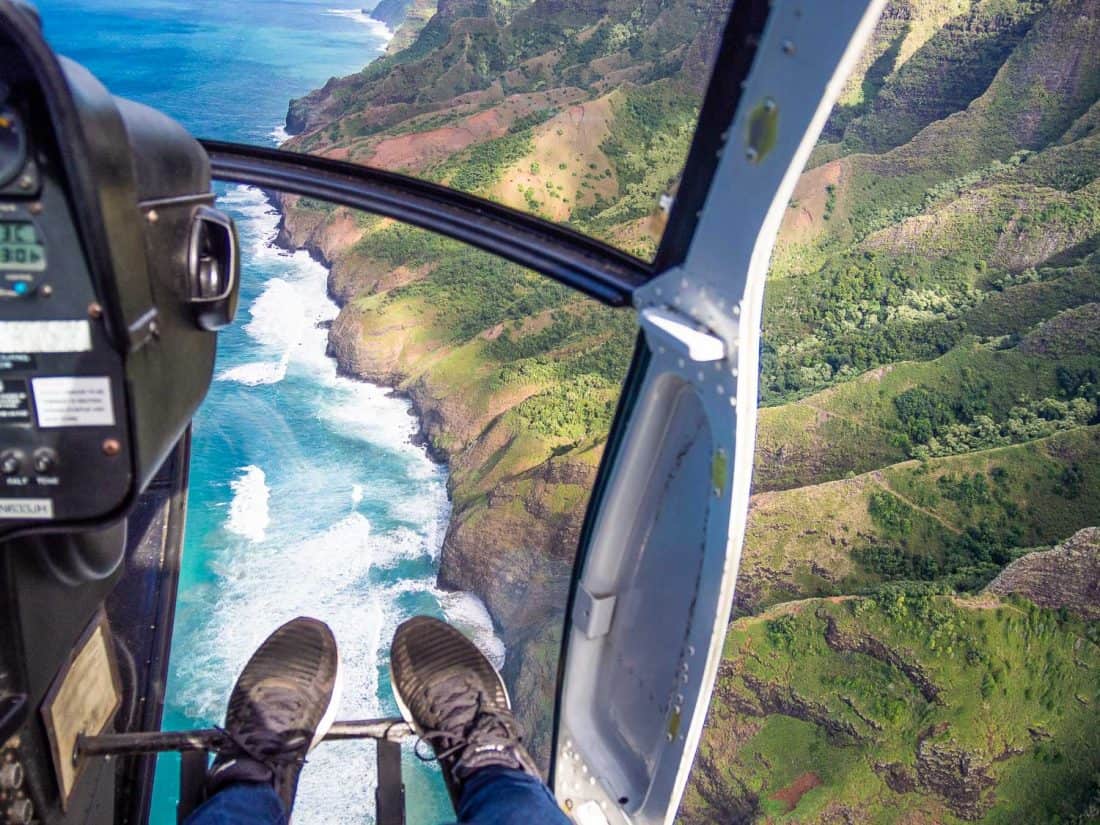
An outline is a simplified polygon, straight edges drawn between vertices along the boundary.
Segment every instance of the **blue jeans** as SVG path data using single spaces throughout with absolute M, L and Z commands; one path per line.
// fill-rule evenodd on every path
M 458 805 L 458 822 L 464 825 L 571 825 L 545 784 L 523 772 L 499 768 L 486 768 L 474 774 L 466 784 Z M 186 825 L 286 825 L 287 818 L 281 802 L 270 785 L 255 783 L 240 783 L 221 790 L 208 800 L 188 818 Z

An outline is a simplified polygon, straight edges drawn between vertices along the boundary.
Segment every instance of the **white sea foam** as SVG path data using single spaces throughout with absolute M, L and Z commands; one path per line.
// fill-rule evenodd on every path
M 284 125 L 280 124 L 273 129 L 269 134 L 275 144 L 278 146 L 289 140 L 291 136 Z
M 498 669 L 503 667 L 506 656 L 505 646 L 495 633 L 490 615 L 484 603 L 474 594 L 465 592 L 446 592 L 438 595 L 446 620 L 469 635 L 472 639 Z
M 250 386 L 257 386 L 277 383 L 285 377 L 289 358 L 283 358 L 278 361 L 270 362 L 256 362 L 248 363 L 227 369 L 217 375 L 216 380 L 231 381 Z
M 288 252 L 273 246 L 279 220 L 258 190 L 243 188 L 235 193 L 234 208 L 250 216 L 247 238 L 251 243 L 253 260 L 265 265 L 277 260 L 284 276 L 268 279 L 262 292 L 249 308 L 245 331 L 271 358 L 223 370 L 217 378 L 254 386 L 281 382 L 290 371 L 303 371 L 327 390 L 318 400 L 317 415 L 338 435 L 358 439 L 405 455 L 411 476 L 427 480 L 439 472 L 422 448 L 410 442 L 418 427 L 406 401 L 392 396 L 388 389 L 339 375 L 335 361 L 327 355 L 328 332 L 326 325 L 337 317 L 339 309 L 327 294 L 328 270 L 304 251 Z
M 230 487 L 233 493 L 226 525 L 227 529 L 254 542 L 261 542 L 265 540 L 270 519 L 269 510 L 269 491 L 266 481 L 266 475 L 260 467 L 250 465 L 242 469 L 242 475 L 230 482 Z
M 384 23 L 371 17 L 369 13 L 360 8 L 351 9 L 328 9 L 324 12 L 326 15 L 342 17 L 368 27 L 373 35 L 382 39 L 382 43 L 378 48 L 378 52 L 384 52 L 387 44 L 394 34 Z
M 212 679 L 210 674 L 236 674 L 260 641 L 278 625 L 298 615 L 312 615 L 328 623 L 339 641 L 345 686 L 340 718 L 370 718 L 394 711 L 391 703 L 379 696 L 379 666 L 388 660 L 388 643 L 398 624 L 410 617 L 399 599 L 409 593 L 430 593 L 442 607 L 445 616 L 474 640 L 498 666 L 503 663 L 504 647 L 495 636 L 485 607 L 472 595 L 438 592 L 430 578 L 400 580 L 391 585 L 372 583 L 372 571 L 384 570 L 400 557 L 421 551 L 426 537 L 408 529 L 376 534 L 366 517 L 354 512 L 314 538 L 282 544 L 273 540 L 245 551 L 229 547 L 218 558 L 217 611 L 209 611 L 202 623 L 187 622 L 196 629 L 184 643 L 191 656 L 180 664 L 175 678 L 181 695 L 175 697 L 191 715 L 219 719 L 231 686 L 229 678 Z M 341 809 L 349 820 L 369 821 L 376 778 L 374 762 L 360 749 L 325 745 L 310 756 L 311 769 L 303 772 L 295 819 L 301 822 L 333 822 L 331 794 L 339 787 Z M 182 606 L 184 614 L 209 609 L 210 593 L 190 592 Z
M 385 537 L 374 536 L 365 517 L 354 513 L 312 539 L 284 544 L 271 542 L 243 552 L 229 548 L 220 559 L 217 612 L 212 612 L 185 645 L 192 654 L 177 674 L 184 706 L 192 713 L 207 718 L 220 718 L 231 680 L 264 637 L 278 625 L 298 615 L 312 615 L 328 623 L 339 640 L 345 687 L 340 714 L 341 718 L 371 718 L 382 714 L 377 671 L 390 607 L 363 582 L 375 562 L 375 551 L 383 548 Z M 339 788 L 339 808 L 350 816 L 369 818 L 375 781 L 373 761 L 360 749 L 324 746 L 310 757 L 311 769 L 303 773 L 296 822 L 333 822 L 332 793 Z
M 301 397 L 304 378 L 308 408 L 288 407 L 262 419 L 240 419 L 240 426 L 263 426 L 267 447 L 233 479 L 226 523 L 230 542 L 205 553 L 215 582 L 191 588 L 180 596 L 180 648 L 188 654 L 174 663 L 173 702 L 193 718 L 220 721 L 233 677 L 270 630 L 296 615 L 311 615 L 328 622 L 339 640 L 346 687 L 340 717 L 369 718 L 395 711 L 390 697 L 380 695 L 380 674 L 388 658 L 388 644 L 398 624 L 434 601 L 442 615 L 468 634 L 499 667 L 505 654 L 484 605 L 472 595 L 440 592 L 435 585 L 434 561 L 438 559 L 450 513 L 445 474 L 411 439 L 417 428 L 408 403 L 380 387 L 338 375 L 335 362 L 326 355 L 328 333 L 322 322 L 334 319 L 339 309 L 327 296 L 327 270 L 304 252 L 289 252 L 273 246 L 279 217 L 259 190 L 237 186 L 222 199 L 237 214 L 246 265 L 262 270 L 268 278 L 248 308 L 244 331 L 256 346 L 246 356 L 223 364 L 218 379 L 257 388 L 257 402 L 270 405 Z M 371 821 L 376 766 L 360 743 L 333 743 L 316 750 L 303 776 L 294 820 L 301 825 Z M 390 456 L 396 476 L 365 463 L 346 444 L 347 438 Z M 294 422 L 303 415 L 313 415 L 333 436 L 332 440 L 300 441 Z M 379 513 L 387 528 L 375 526 L 364 512 Z M 331 807 L 338 788 L 339 813 Z

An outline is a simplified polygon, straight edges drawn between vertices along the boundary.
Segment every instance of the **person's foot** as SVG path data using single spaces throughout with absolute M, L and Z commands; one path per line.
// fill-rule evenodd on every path
M 525 772 L 538 778 L 537 767 L 524 747 L 505 686 L 492 664 L 462 633 L 443 622 L 426 616 L 418 616 L 397 627 L 391 646 L 391 672 L 393 689 L 402 714 L 421 739 L 429 743 L 441 765 L 448 789 L 456 806 L 464 784 L 474 772 L 489 767 L 501 767 Z
M 327 625 L 315 619 L 299 616 L 274 631 L 252 656 L 237 680 L 229 700 L 224 729 L 229 744 L 218 752 L 208 776 L 207 791 L 208 796 L 229 785 L 242 782 L 270 783 L 281 798 L 288 816 L 292 808 L 300 772 L 306 756 L 324 737 L 334 720 L 340 691 L 339 660 L 335 638 Z

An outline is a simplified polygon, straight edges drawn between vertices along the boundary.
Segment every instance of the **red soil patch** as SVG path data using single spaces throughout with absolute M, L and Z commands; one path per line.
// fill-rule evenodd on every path
M 786 210 L 780 232 L 780 239 L 785 242 L 802 243 L 809 241 L 822 230 L 829 186 L 840 187 L 844 182 L 846 169 L 845 161 L 837 160 L 803 173 L 796 185 L 792 200 L 797 202 L 797 207 Z
M 822 780 L 814 772 L 807 772 L 796 778 L 792 784 L 774 794 L 769 798 L 784 803 L 787 807 L 786 813 L 793 811 L 805 793 L 822 784 Z
M 561 88 L 552 91 L 511 95 L 490 108 L 469 115 L 451 125 L 385 138 L 375 144 L 366 156 L 356 158 L 356 162 L 391 170 L 417 171 L 444 160 L 474 144 L 504 136 L 517 119 L 542 109 L 569 103 L 583 97 L 583 91 L 575 88 Z M 496 95 L 473 93 L 456 99 L 452 106 L 442 112 L 456 114 L 478 101 L 499 99 L 499 89 Z
M 511 120 L 495 107 L 465 119 L 457 125 L 385 139 L 376 146 L 373 154 L 366 162 L 370 165 L 385 169 L 415 169 L 434 161 L 440 161 L 474 143 L 502 136 L 507 133 Z

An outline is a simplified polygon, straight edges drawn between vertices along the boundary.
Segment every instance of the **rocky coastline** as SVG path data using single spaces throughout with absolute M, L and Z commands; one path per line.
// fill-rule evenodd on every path
M 503 674 L 518 712 L 529 728 L 529 745 L 542 765 L 548 765 L 551 736 L 553 691 L 556 681 L 562 619 L 572 567 L 572 550 L 576 545 L 584 510 L 581 506 L 564 519 L 539 511 L 547 486 L 564 483 L 590 489 L 596 467 L 566 462 L 551 462 L 538 470 L 533 488 L 522 492 L 505 483 L 489 497 L 486 513 L 473 524 L 468 508 L 452 506 L 442 549 L 437 583 L 440 589 L 471 592 L 483 601 L 508 652 Z M 408 401 L 418 424 L 413 442 L 424 447 L 431 460 L 448 467 L 448 493 L 452 501 L 462 496 L 461 480 L 478 461 L 478 441 L 483 434 L 477 422 L 468 421 L 464 411 L 468 399 L 436 396 L 426 381 L 416 376 L 416 363 L 365 335 L 360 318 L 348 304 L 364 287 L 364 273 L 347 269 L 340 258 L 346 244 L 337 222 L 318 220 L 315 211 L 296 208 L 298 197 L 269 191 L 268 199 L 280 216 L 275 244 L 289 251 L 303 250 L 328 269 L 328 295 L 341 309 L 328 330 L 328 352 L 342 375 L 388 388 L 391 393 Z M 465 445 L 459 456 L 447 443 Z M 501 547 L 514 548 L 516 552 L 497 552 Z

